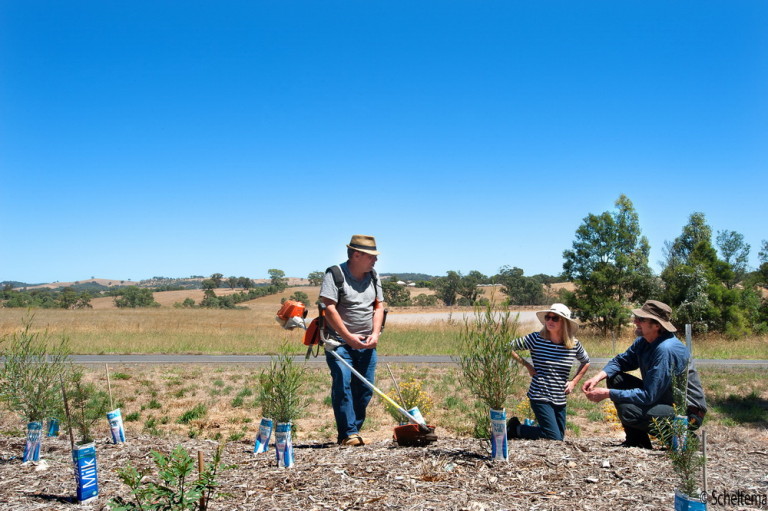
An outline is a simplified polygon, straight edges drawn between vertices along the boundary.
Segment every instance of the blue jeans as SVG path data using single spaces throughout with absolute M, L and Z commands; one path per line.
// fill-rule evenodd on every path
M 557 405 L 544 401 L 534 400 L 530 400 L 530 404 L 539 426 L 529 426 L 521 425 L 519 428 L 520 438 L 531 439 L 538 439 L 543 438 L 555 440 L 563 440 L 566 426 L 566 405 Z
M 337 427 L 337 441 L 339 442 L 353 434 L 357 434 L 361 429 L 366 416 L 366 409 L 372 397 L 373 391 L 367 387 L 346 367 L 330 353 L 326 351 L 326 362 L 330 369 L 332 378 L 331 399 Z M 377 351 L 373 349 L 356 350 L 342 344 L 334 351 L 339 355 L 360 373 L 371 383 L 375 384 L 375 370 L 377 362 Z

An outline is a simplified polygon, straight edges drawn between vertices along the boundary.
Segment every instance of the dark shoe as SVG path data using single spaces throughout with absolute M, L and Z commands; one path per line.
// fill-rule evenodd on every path
M 518 428 L 521 423 L 517 417 L 512 417 L 507 424 L 507 438 L 518 438 L 519 436 L 517 432 Z
M 626 441 L 621 446 L 628 447 L 635 447 L 647 449 L 652 449 L 652 446 L 650 438 L 647 432 L 626 426 L 624 428 Z
M 632 441 L 626 440 L 616 446 L 619 447 L 623 447 L 628 448 L 632 447 L 652 450 L 652 446 L 649 438 L 647 442 L 637 441 Z

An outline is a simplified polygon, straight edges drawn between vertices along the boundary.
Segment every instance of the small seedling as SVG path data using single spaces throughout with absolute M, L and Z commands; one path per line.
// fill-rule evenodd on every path
M 234 468 L 234 465 L 224 465 L 222 461 L 223 446 L 219 445 L 214 454 L 213 460 L 205 465 L 194 479 L 195 462 L 184 447 L 178 445 L 168 457 L 154 450 L 151 454 L 156 466 L 159 483 L 147 478 L 147 472 L 140 472 L 130 464 L 117 471 L 121 481 L 131 489 L 132 501 L 117 497 L 108 502 L 111 510 L 118 511 L 151 510 L 207 510 L 211 500 L 224 495 L 219 490 L 218 476 L 221 470 Z

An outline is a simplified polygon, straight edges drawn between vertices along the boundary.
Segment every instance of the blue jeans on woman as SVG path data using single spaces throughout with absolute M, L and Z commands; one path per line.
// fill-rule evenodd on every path
M 539 426 L 531 426 L 519 425 L 519 437 L 527 439 L 538 439 L 543 438 L 555 440 L 563 440 L 566 426 L 566 405 L 556 405 L 549 402 L 536 400 L 530 400 L 530 404 Z
M 372 397 L 373 391 L 366 386 L 345 366 L 330 353 L 326 351 L 326 362 L 330 369 L 332 380 L 331 397 L 337 428 L 337 441 L 340 442 L 351 435 L 359 433 L 366 416 L 366 409 Z M 375 370 L 377 362 L 377 349 L 353 349 L 341 344 L 335 351 L 339 355 L 360 373 L 371 383 L 375 384 Z

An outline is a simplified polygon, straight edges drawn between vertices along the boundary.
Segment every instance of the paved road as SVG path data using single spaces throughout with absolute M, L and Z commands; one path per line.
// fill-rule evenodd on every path
M 461 323 L 466 319 L 474 320 L 475 314 L 473 311 L 455 311 L 451 312 L 421 312 L 391 313 L 387 315 L 387 324 L 426 324 L 436 322 L 442 322 L 450 320 Z M 519 314 L 518 320 L 520 324 L 533 323 L 539 323 L 535 311 L 512 311 L 510 317 L 513 318 Z M 502 315 L 498 311 L 496 315 Z
M 76 355 L 72 357 L 76 363 L 85 364 L 108 364 L 112 365 L 127 364 L 262 364 L 270 362 L 270 356 L 266 355 L 162 355 L 142 354 L 140 355 Z M 451 364 L 455 362 L 448 356 L 380 356 L 379 360 L 383 363 L 441 364 Z M 700 367 L 709 366 L 756 368 L 768 368 L 768 360 L 738 360 L 716 359 L 696 359 L 696 365 Z M 592 358 L 592 367 L 601 367 L 608 362 L 609 358 Z M 309 359 L 309 364 L 326 364 L 323 356 Z M 298 356 L 294 358 L 298 362 L 304 362 L 304 356 Z

